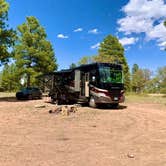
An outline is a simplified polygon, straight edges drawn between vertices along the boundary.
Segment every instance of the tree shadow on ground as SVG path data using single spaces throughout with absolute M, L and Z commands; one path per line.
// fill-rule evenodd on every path
M 97 109 L 100 109 L 103 110 L 101 109 L 110 110 L 108 109 L 113 110 L 122 110 L 127 108 L 127 106 L 123 105 L 119 105 L 116 107 L 115 107 L 110 104 L 101 104 L 103 105 L 99 105 L 98 104 Z M 58 104 L 58 106 L 68 105 L 71 106 L 69 105 L 74 105 L 80 107 L 87 107 L 91 108 L 88 103 L 80 103 L 82 104 L 76 103 L 71 103 L 73 104 L 66 103 L 62 103 L 64 104 Z M 44 102 L 49 103 L 53 105 L 56 105 L 56 102 L 46 101 Z
M 0 102 L 17 102 L 19 101 L 15 98 L 17 97 L 0 97 Z
M 0 102 L 28 102 L 30 100 L 26 99 L 21 99 L 19 100 L 15 97 L 0 97 Z M 34 99 L 32 100 L 36 100 L 38 99 Z
M 102 109 L 100 110 L 105 109 L 109 110 L 108 109 L 112 110 L 116 109 L 117 110 L 122 110 L 127 108 L 127 106 L 123 105 L 119 105 L 116 107 L 112 106 L 114 105 L 108 104 L 101 104 L 97 106 L 97 109 Z M 90 107 L 88 103 L 79 104 L 82 106 L 80 107 Z
M 97 108 L 101 109 L 112 110 L 122 110 L 127 108 L 128 107 L 124 105 L 120 105 L 116 107 L 109 105 L 101 105 Z

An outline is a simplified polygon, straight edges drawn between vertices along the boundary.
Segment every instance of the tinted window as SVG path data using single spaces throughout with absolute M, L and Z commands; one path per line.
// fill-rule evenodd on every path
M 120 70 L 115 70 L 110 67 L 103 66 L 102 68 L 101 66 L 99 70 L 100 74 L 100 81 L 103 83 L 123 83 L 122 75 L 122 71 Z

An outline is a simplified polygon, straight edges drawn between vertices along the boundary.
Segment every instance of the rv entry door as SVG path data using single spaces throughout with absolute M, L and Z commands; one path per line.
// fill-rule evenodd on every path
M 89 73 L 81 72 L 81 86 L 80 95 L 83 97 L 89 97 Z

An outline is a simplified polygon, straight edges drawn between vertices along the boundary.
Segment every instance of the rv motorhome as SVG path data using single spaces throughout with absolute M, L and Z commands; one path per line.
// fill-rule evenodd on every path
M 103 63 L 93 63 L 91 64 L 81 65 L 81 66 L 71 69 L 66 70 L 62 70 L 57 72 L 45 74 L 42 80 L 44 84 L 43 88 L 48 88 L 51 99 L 60 103 L 80 102 L 89 103 L 90 107 L 95 107 L 100 104 L 110 104 L 115 107 L 117 107 L 119 103 L 124 102 L 125 97 L 124 96 L 124 90 L 123 75 L 122 66 L 117 64 Z

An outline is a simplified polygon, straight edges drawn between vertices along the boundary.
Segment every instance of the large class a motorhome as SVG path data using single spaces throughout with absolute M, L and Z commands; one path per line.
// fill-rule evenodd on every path
M 101 104 L 110 104 L 115 107 L 117 107 L 119 103 L 124 102 L 125 97 L 124 96 L 124 90 L 123 75 L 122 66 L 118 64 L 102 63 L 94 63 L 90 64 L 82 65 L 81 66 L 71 69 L 45 74 L 40 80 L 42 80 L 43 85 L 43 89 L 47 89 L 49 91 L 49 95 L 51 99 L 59 103 L 74 103 L 78 102 L 89 103 L 90 107 L 95 107 Z

